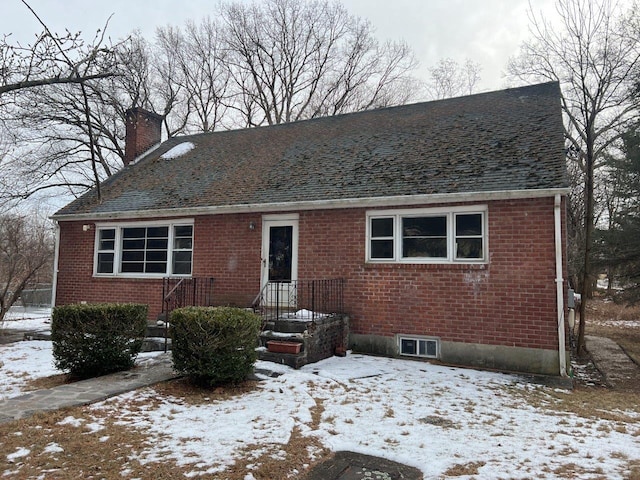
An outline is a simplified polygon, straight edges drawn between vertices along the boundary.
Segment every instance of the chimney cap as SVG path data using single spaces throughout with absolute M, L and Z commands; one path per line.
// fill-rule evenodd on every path
M 126 110 L 125 114 L 127 118 L 136 117 L 142 115 L 152 117 L 160 122 L 164 119 L 164 115 L 161 115 L 149 110 L 145 109 L 141 107 L 133 107 Z

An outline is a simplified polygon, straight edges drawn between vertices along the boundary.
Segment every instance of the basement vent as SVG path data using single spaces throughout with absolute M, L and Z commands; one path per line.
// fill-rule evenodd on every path
M 399 336 L 399 344 L 400 354 L 410 356 L 430 358 L 438 358 L 439 354 L 439 340 L 432 338 L 408 337 Z

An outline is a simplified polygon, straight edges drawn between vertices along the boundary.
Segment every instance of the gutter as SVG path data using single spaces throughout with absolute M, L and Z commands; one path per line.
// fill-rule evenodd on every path
M 98 220 L 156 218 L 199 215 L 211 215 L 245 213 L 290 212 L 328 209 L 392 207 L 446 203 L 539 198 L 568 194 L 569 188 L 551 188 L 535 190 L 516 190 L 413 195 L 402 195 L 382 197 L 372 197 L 320 200 L 242 204 L 228 205 L 136 210 L 125 211 L 95 212 L 72 214 L 55 214 L 50 218 L 60 221 L 87 220 Z
M 56 306 L 56 296 L 57 288 L 59 255 L 60 239 L 60 227 L 57 221 L 55 223 L 55 236 L 54 259 L 53 270 L 52 289 L 51 306 L 54 307 Z
M 567 377 L 566 364 L 566 349 L 564 308 L 563 275 L 563 259 L 561 221 L 561 195 L 556 193 L 554 201 L 555 238 L 556 275 L 557 313 L 559 353 L 559 374 L 563 377 Z

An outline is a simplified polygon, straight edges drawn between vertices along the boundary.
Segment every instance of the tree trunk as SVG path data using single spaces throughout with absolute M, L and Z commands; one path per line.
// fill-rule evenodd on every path
M 591 261 L 592 241 L 594 229 L 594 170 L 593 143 L 587 135 L 587 140 L 585 192 L 585 236 L 584 240 L 585 244 L 584 252 L 580 315 L 580 321 L 578 330 L 577 345 L 577 353 L 579 357 L 586 353 L 585 342 L 585 329 L 587 316 L 586 309 L 588 301 L 591 297 L 592 291 L 592 282 Z

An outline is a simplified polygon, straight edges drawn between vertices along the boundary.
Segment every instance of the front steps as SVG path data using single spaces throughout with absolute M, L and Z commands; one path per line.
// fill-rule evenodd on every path
M 259 359 L 289 366 L 296 369 L 310 363 L 314 363 L 337 354 L 342 355 L 347 345 L 349 328 L 347 315 L 328 315 L 309 319 L 281 318 L 267 323 L 260 337 Z M 291 348 L 299 345 L 299 353 L 285 353 L 288 344 Z
M 260 360 L 286 365 L 296 369 L 310 363 L 314 363 L 334 355 L 344 355 L 348 344 L 349 326 L 349 318 L 345 315 L 328 315 L 309 319 L 282 318 L 267 322 L 264 329 L 260 334 L 258 356 Z M 165 337 L 168 333 L 164 326 L 149 323 L 141 352 L 147 352 L 171 350 L 171 337 L 167 338 L 165 344 Z
M 165 344 L 165 336 L 169 334 L 167 330 L 164 326 L 160 326 L 156 324 L 148 324 L 142 347 L 141 352 L 167 351 L 171 351 L 171 338 L 167 336 Z

